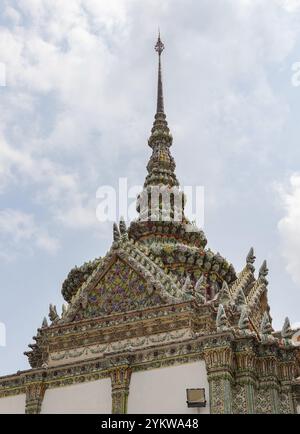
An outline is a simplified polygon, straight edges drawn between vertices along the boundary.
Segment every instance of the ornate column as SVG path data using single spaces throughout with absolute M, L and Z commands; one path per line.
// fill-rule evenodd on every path
M 256 412 L 262 414 L 279 414 L 279 398 L 280 386 L 278 376 L 277 362 L 275 354 L 276 354 L 276 348 L 271 345 L 262 345 L 260 349 L 260 356 L 258 359 L 258 365 L 259 387 L 256 396 Z
M 116 367 L 111 371 L 112 393 L 112 414 L 127 414 L 127 409 L 129 390 L 131 375 L 132 372 L 130 367 L 127 365 L 125 366 L 120 366 Z
M 37 382 L 33 383 L 28 383 L 26 386 L 26 396 L 25 413 L 30 414 L 36 414 L 40 413 L 43 400 L 46 388 L 46 384 L 43 382 Z
M 209 340 L 204 347 L 204 356 L 206 364 L 208 377 L 210 396 L 210 412 L 213 414 L 230 414 L 233 412 L 232 403 L 232 384 L 233 378 L 232 374 L 233 360 L 233 354 L 231 346 L 231 336 L 218 336 Z
M 255 390 L 257 382 L 256 377 L 256 360 L 257 358 L 254 347 L 254 342 L 253 338 L 245 338 L 239 340 L 236 345 L 235 352 L 236 370 L 235 377 L 236 381 L 234 389 L 233 403 L 234 413 L 239 414 L 253 414 L 256 412 L 255 405 Z
M 292 387 L 293 395 L 292 394 L 293 398 L 294 413 L 299 414 L 300 414 L 300 381 L 297 381 L 296 383 L 295 381 Z
M 296 376 L 296 363 L 295 359 L 294 348 L 291 350 L 288 349 L 280 351 L 279 355 L 280 359 L 278 365 L 278 369 L 280 382 L 281 386 L 279 400 L 279 412 L 283 414 L 293 414 L 297 413 L 293 392 L 293 383 Z

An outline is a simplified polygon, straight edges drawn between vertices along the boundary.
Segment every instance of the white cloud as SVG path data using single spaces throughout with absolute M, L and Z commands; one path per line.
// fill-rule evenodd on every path
M 27 240 L 32 238 L 34 231 L 34 220 L 32 215 L 25 214 L 25 213 L 9 209 L 4 210 L 0 211 L 0 230 L 2 235 L 10 235 L 11 239 L 16 243 L 23 239 Z
M 46 230 L 40 227 L 36 224 L 34 216 L 18 210 L 10 209 L 0 210 L 0 248 L 1 256 L 5 259 L 9 259 L 13 256 L 15 256 L 19 249 L 27 246 L 31 251 L 32 246 L 36 245 L 39 248 L 49 253 L 56 253 L 59 247 L 59 241 L 50 237 Z
M 40 249 L 44 250 L 49 253 L 53 254 L 57 252 L 57 251 L 60 247 L 60 244 L 58 240 L 54 238 L 51 238 L 47 232 L 42 231 L 38 231 L 36 238 L 36 244 Z
M 11 147 L 2 139 L 0 142 L 0 190 L 4 188 L 7 183 L 13 182 L 17 185 L 17 179 L 24 184 L 33 183 L 41 187 L 36 194 L 36 201 L 44 206 L 48 207 L 49 216 L 52 216 L 53 220 L 64 224 L 64 226 L 72 228 L 84 228 L 95 226 L 96 222 L 95 210 L 96 206 L 86 193 L 81 192 L 81 183 L 75 174 L 66 173 L 64 168 L 60 165 L 53 163 L 49 159 L 40 157 L 34 157 Z
M 26 187 L 31 190 L 31 201 L 46 210 L 47 220 L 38 225 L 64 226 L 69 229 L 83 228 L 92 230 L 96 229 L 94 196 L 98 186 L 131 172 L 131 164 L 141 183 L 145 170 L 140 163 L 141 148 L 146 153 L 146 133 L 150 130 L 155 101 L 155 61 L 153 49 L 157 23 L 161 23 L 162 31 L 166 36 L 166 104 L 178 126 L 171 126 L 178 145 L 176 149 L 178 161 L 186 161 L 184 142 L 188 142 L 191 154 L 199 152 L 199 140 L 203 153 L 203 178 L 210 176 L 218 196 L 210 192 L 210 203 L 217 203 L 229 200 L 228 194 L 218 194 L 223 183 L 229 158 L 238 156 L 264 164 L 273 150 L 272 135 L 280 132 L 287 116 L 287 107 L 272 87 L 266 70 L 269 64 L 282 61 L 291 51 L 298 37 L 283 6 L 270 5 L 269 1 L 237 2 L 229 0 L 223 2 L 222 10 L 211 6 L 211 0 L 202 2 L 170 0 L 148 2 L 144 5 L 135 0 L 117 0 L 109 2 L 94 0 L 72 0 L 65 2 L 58 0 L 19 0 L 12 5 L 10 1 L 5 1 L 5 14 L 10 25 L 0 27 L 0 60 L 7 65 L 8 85 L 0 104 L 0 193 L 12 188 Z M 198 181 L 199 162 L 191 158 L 186 181 L 190 184 Z M 125 170 L 120 157 L 126 156 L 126 161 L 130 162 L 129 153 L 133 160 Z M 226 149 L 226 154 L 220 157 L 220 148 Z
M 19 1 L 14 8 L 6 3 L 6 15 L 13 20 L 9 28 L 0 27 L 0 58 L 6 65 L 9 72 L 8 92 L 1 101 L 0 130 L 0 192 L 12 186 L 30 186 L 33 190 L 32 198 L 48 209 L 48 216 L 68 227 L 95 227 L 95 207 L 92 200 L 98 185 L 95 162 L 104 156 L 103 163 L 114 155 L 114 151 L 121 140 L 107 139 L 104 147 L 90 137 L 109 137 L 112 127 L 112 113 L 115 121 L 121 126 L 122 118 L 127 108 L 121 96 L 121 92 L 109 90 L 117 101 L 108 101 L 110 73 L 114 59 L 107 44 L 106 32 L 112 44 L 115 33 L 117 39 L 121 37 L 125 21 L 125 3 L 121 1 L 109 2 L 87 1 L 84 6 L 77 0 L 66 2 L 44 0 L 40 1 Z M 42 131 L 43 123 L 47 123 L 49 118 L 47 98 L 52 92 L 54 96 L 53 125 L 48 126 L 46 134 Z M 80 164 L 70 167 L 63 159 L 66 155 L 68 159 L 74 156 Z M 87 192 L 92 178 L 93 193 L 87 198 Z M 87 169 L 83 175 L 78 173 L 83 167 Z M 120 113 L 114 113 L 117 105 Z
M 282 6 L 288 11 L 290 12 L 294 12 L 300 9 L 300 0 L 277 0 L 278 3 Z
M 300 174 L 294 174 L 290 177 L 289 186 L 279 185 L 277 189 L 280 195 L 284 211 L 284 216 L 278 224 L 278 227 L 282 242 L 282 253 L 286 261 L 287 270 L 294 280 L 295 282 L 300 283 Z
M 97 222 L 95 208 L 95 206 L 89 205 L 85 207 L 79 205 L 71 208 L 65 212 L 56 214 L 57 220 L 67 227 L 76 229 L 77 228 L 89 228 L 93 226 L 96 226 Z

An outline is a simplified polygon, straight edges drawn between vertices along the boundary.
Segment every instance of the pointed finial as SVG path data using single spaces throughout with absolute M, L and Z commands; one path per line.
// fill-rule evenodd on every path
M 155 51 L 158 53 L 159 57 L 158 79 L 158 83 L 157 104 L 157 114 L 160 113 L 164 113 L 164 109 L 163 88 L 162 81 L 161 60 L 161 55 L 165 47 L 161 40 L 160 35 L 160 30 L 159 32 L 158 39 L 156 44 L 155 47 Z
M 157 42 L 155 46 L 155 50 L 158 52 L 159 56 L 161 55 L 165 47 L 161 40 L 160 33 L 160 28 L 158 34 L 158 38 Z

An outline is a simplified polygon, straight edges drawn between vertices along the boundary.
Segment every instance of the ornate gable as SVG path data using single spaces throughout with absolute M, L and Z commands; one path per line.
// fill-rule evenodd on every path
M 105 257 L 100 261 L 89 276 L 77 290 L 70 300 L 68 306 L 64 306 L 61 319 L 57 313 L 55 307 L 50 307 L 49 317 L 53 325 L 68 323 L 89 318 L 101 317 L 119 312 L 126 312 L 180 301 L 179 284 L 176 278 L 170 276 L 160 261 L 155 261 L 147 255 L 148 249 L 144 246 L 138 245 L 125 236 L 117 242 L 114 241 L 113 246 Z
M 81 307 L 75 317 L 75 321 L 89 318 L 102 316 L 118 312 L 126 312 L 162 304 L 163 300 L 158 291 L 148 285 L 145 279 L 124 261 L 117 256 L 115 261 L 92 289 L 88 291 L 85 305 Z

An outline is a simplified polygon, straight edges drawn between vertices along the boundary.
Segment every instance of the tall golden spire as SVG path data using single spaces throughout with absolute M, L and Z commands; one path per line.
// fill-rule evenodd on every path
M 158 54 L 159 58 L 158 69 L 157 107 L 155 118 L 148 143 L 153 151 L 152 155 L 147 166 L 148 174 L 145 183 L 145 187 L 153 185 L 167 185 L 171 187 L 179 185 L 175 174 L 175 162 L 170 153 L 169 149 L 172 144 L 172 136 L 169 129 L 164 110 L 164 103 L 163 92 L 162 75 L 161 56 L 165 47 L 162 41 L 159 33 L 157 42 L 155 46 L 155 50 Z
M 155 46 L 155 49 L 158 54 L 159 58 L 158 75 L 158 83 L 157 104 L 157 113 L 164 113 L 164 109 L 163 90 L 162 80 L 161 59 L 161 55 L 165 47 L 161 40 L 160 36 L 160 32 L 159 31 L 158 40 Z
M 152 150 L 152 154 L 147 165 L 147 175 L 144 184 L 143 190 L 139 195 L 137 201 L 137 211 L 139 215 L 137 219 L 131 223 L 129 231 L 130 237 L 136 240 L 161 242 L 162 238 L 171 240 L 176 243 L 185 243 L 188 241 L 191 245 L 204 247 L 207 241 L 203 232 L 198 230 L 190 232 L 187 228 L 190 226 L 189 222 L 184 213 L 185 201 L 185 197 L 179 185 L 175 172 L 176 165 L 170 151 L 173 140 L 166 118 L 164 107 L 161 56 L 165 47 L 162 41 L 159 33 L 157 42 L 155 46 L 155 50 L 158 54 L 158 73 L 157 106 L 155 117 L 148 144 Z M 193 238 L 192 242 L 190 239 L 191 235 Z

